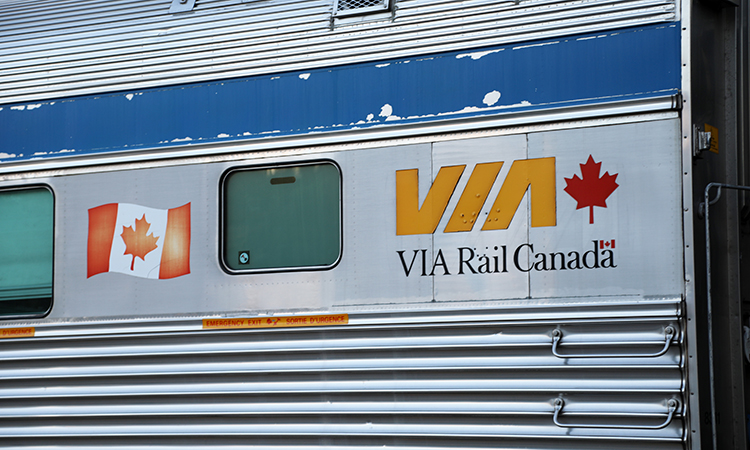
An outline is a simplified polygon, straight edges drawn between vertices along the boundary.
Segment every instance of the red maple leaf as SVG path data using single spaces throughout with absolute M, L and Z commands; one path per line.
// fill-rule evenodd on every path
M 129 254 L 133 256 L 130 269 L 132 271 L 134 267 L 135 258 L 138 257 L 145 261 L 145 256 L 150 252 L 157 248 L 156 243 L 160 237 L 154 237 L 153 232 L 147 236 L 151 224 L 145 220 L 145 213 L 141 219 L 136 219 L 135 228 L 123 226 L 123 231 L 121 236 L 126 246 L 125 255 Z
M 589 223 L 594 224 L 594 213 L 593 207 L 596 206 L 607 208 L 606 200 L 614 191 L 619 186 L 616 182 L 617 174 L 610 175 L 607 171 L 602 177 L 599 177 L 601 166 L 601 162 L 595 163 L 591 154 L 586 163 L 580 164 L 582 179 L 575 175 L 571 178 L 565 178 L 566 184 L 565 191 L 577 201 L 577 209 L 588 207 L 590 208 Z

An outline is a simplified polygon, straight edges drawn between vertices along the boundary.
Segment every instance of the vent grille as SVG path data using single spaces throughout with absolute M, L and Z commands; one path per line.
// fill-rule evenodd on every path
M 389 9 L 389 0 L 336 0 L 335 13 L 338 16 L 347 15 L 362 14 L 372 12 L 385 11 Z

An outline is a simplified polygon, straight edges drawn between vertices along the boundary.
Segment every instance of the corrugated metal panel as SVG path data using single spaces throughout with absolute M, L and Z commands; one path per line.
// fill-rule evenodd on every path
M 598 305 L 497 310 L 427 311 L 404 314 L 350 314 L 350 326 L 310 329 L 201 331 L 197 321 L 154 323 L 37 326 L 38 338 L 6 340 L 0 351 L 0 442 L 4 448 L 35 448 L 53 444 L 57 448 L 105 445 L 134 448 L 252 445 L 263 448 L 287 449 L 333 447 L 452 449 L 465 448 L 606 448 L 682 449 L 683 429 L 683 385 L 679 298 L 615 305 L 610 301 Z M 552 353 L 553 330 L 564 332 L 558 350 L 586 357 L 560 358 Z M 667 350 L 656 356 L 632 356 L 658 353 L 665 345 L 664 329 L 670 327 L 677 331 Z M 558 399 L 565 405 L 555 416 Z
M 265 0 L 243 3 L 238 0 L 199 0 L 193 13 L 169 14 L 170 0 L 120 1 L 0 1 L 0 102 L 9 103 L 133 89 L 332 66 L 341 64 L 415 56 L 438 52 L 555 37 L 625 27 L 674 21 L 676 16 L 675 0 L 525 0 L 517 2 L 494 2 L 486 0 L 403 0 L 397 3 L 393 14 L 379 20 L 343 26 L 332 19 L 332 0 Z

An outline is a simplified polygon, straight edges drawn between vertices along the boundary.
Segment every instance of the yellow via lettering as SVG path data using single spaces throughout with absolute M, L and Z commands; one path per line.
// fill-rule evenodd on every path
M 556 198 L 555 157 L 514 161 L 504 181 L 496 199 L 484 222 L 482 230 L 494 230 L 507 229 L 528 189 L 530 193 L 531 227 L 556 226 Z M 434 233 L 456 188 L 466 165 L 441 167 L 421 207 L 419 201 L 418 169 L 400 170 L 396 172 L 397 235 L 430 234 Z M 502 167 L 503 161 L 476 164 L 444 232 L 471 231 L 479 219 L 480 213 Z

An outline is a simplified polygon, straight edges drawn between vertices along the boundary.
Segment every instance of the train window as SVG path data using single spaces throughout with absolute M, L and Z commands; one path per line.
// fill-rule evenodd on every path
M 4 190 L 0 192 L 0 315 L 11 316 L 43 315 L 49 311 L 52 301 L 54 212 L 54 201 L 52 192 L 44 187 Z
M 225 268 L 231 273 L 266 271 L 325 269 L 333 267 L 338 261 L 341 253 L 341 176 L 338 166 L 331 162 L 326 161 L 303 164 L 257 168 L 232 169 L 224 176 L 222 190 L 222 261 Z

